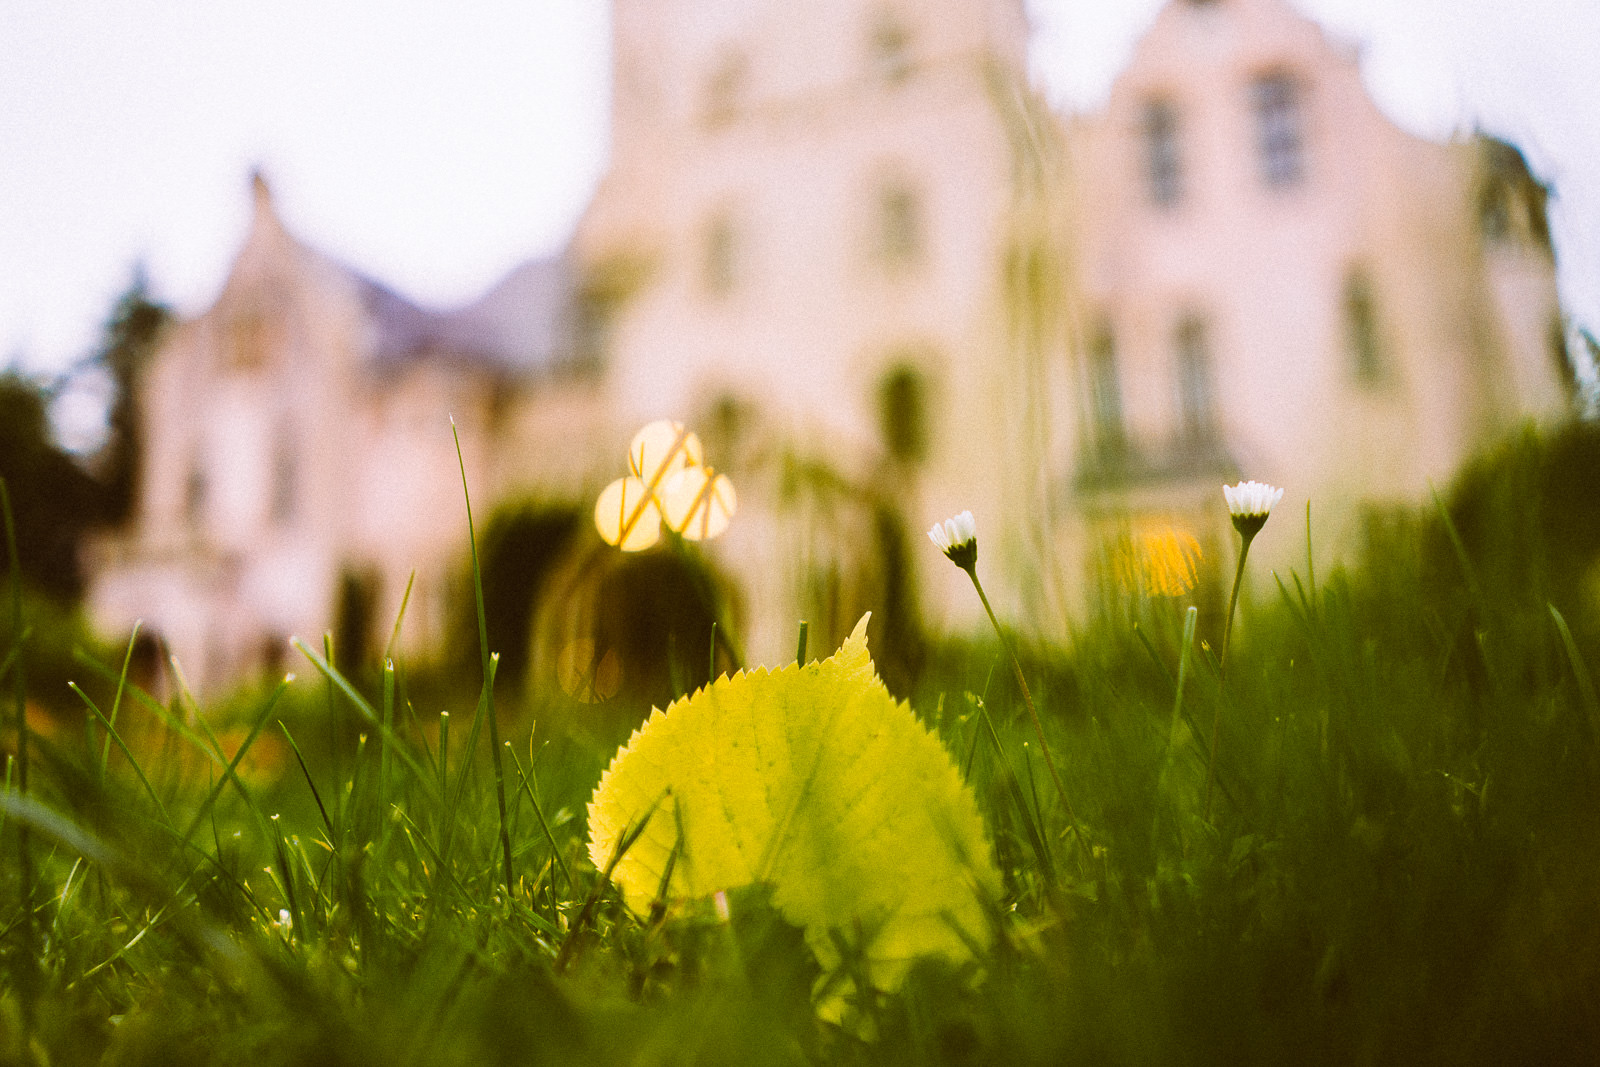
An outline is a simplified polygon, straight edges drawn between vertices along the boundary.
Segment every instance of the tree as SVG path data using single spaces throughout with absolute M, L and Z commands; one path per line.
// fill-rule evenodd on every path
M 122 523 L 129 516 L 136 496 L 143 436 L 138 413 L 137 400 L 145 369 L 171 317 L 169 309 L 151 300 L 143 267 L 136 267 L 129 289 L 119 298 L 107 323 L 104 344 L 93 360 L 108 372 L 114 382 L 114 396 L 108 416 L 108 438 L 98 458 L 98 468 L 104 488 L 103 520 L 112 524 Z
M 40 385 L 12 370 L 0 375 L 0 477 L 5 478 L 14 517 L 21 570 L 26 583 L 60 600 L 75 600 L 83 590 L 77 551 L 84 532 L 100 519 L 103 507 L 101 487 L 74 459 L 54 442 L 48 418 L 46 396 Z

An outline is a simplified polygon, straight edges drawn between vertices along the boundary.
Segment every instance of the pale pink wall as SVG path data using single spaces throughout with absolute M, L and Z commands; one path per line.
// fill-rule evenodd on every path
M 697 420 L 725 393 L 755 408 L 771 463 L 742 474 L 740 528 L 712 551 L 743 576 L 752 596 L 750 651 L 754 658 L 776 656 L 794 643 L 796 566 L 820 551 L 816 538 L 786 531 L 773 489 L 781 449 L 821 455 L 852 479 L 871 479 L 881 456 L 876 389 L 893 363 L 919 353 L 930 389 L 932 448 L 921 477 L 898 488 L 912 533 L 963 507 L 983 514 L 998 558 L 1013 501 L 1005 494 L 1008 392 L 1015 388 L 1000 296 L 1001 268 L 1014 201 L 1012 133 L 1004 121 L 1012 96 L 1026 96 L 1024 19 L 1016 2 L 867 4 L 846 0 L 802 7 L 777 3 L 692 5 L 626 0 L 617 5 L 619 84 L 612 168 L 580 232 L 580 248 L 597 270 L 631 257 L 643 278 L 616 325 L 607 382 L 618 422 L 632 428 L 658 416 Z M 921 222 L 921 255 L 902 270 L 887 269 L 875 249 L 880 192 L 899 183 L 915 195 Z M 724 295 L 707 291 L 706 236 L 720 217 L 735 231 L 735 281 Z M 881 12 L 891 12 L 906 34 L 907 62 L 903 78 L 885 78 L 873 62 L 872 33 Z M 918 561 L 935 586 L 926 604 L 935 621 L 976 617 L 970 591 L 945 596 L 943 562 L 934 555 Z M 728 115 L 707 117 L 708 88 L 729 56 L 742 56 L 746 78 Z M 626 87 L 652 77 L 664 88 L 653 112 Z M 1010 608 L 1016 584 L 997 577 L 995 591 Z
M 1379 112 L 1361 84 L 1356 52 L 1279 0 L 1221 0 L 1204 6 L 1173 0 L 1161 12 L 1115 83 L 1106 111 L 1080 120 L 1072 130 L 1080 206 L 1086 330 L 1101 315 L 1115 332 L 1128 431 L 1136 446 L 1159 448 L 1178 428 L 1175 330 L 1180 316 L 1192 310 L 1208 322 L 1215 397 L 1225 443 L 1241 474 L 1287 487 L 1282 507 L 1294 526 L 1264 546 L 1268 562 L 1304 565 L 1304 502 L 1312 498 L 1317 544 L 1332 557 L 1358 548 L 1361 501 L 1418 503 L 1433 483 L 1442 487 L 1468 453 L 1515 417 L 1560 409 L 1551 360 L 1525 355 L 1533 322 L 1548 323 L 1555 299 L 1552 273 L 1538 264 L 1495 280 L 1486 272 L 1474 207 L 1477 155 L 1474 143 L 1436 144 L 1405 135 Z M 1269 188 L 1259 175 L 1250 85 L 1268 71 L 1289 71 L 1300 87 L 1305 177 L 1289 188 Z M 1183 193 L 1171 208 L 1153 205 L 1146 178 L 1143 108 L 1152 99 L 1168 100 L 1177 112 Z M 1354 375 L 1344 304 L 1346 278 L 1359 265 L 1370 278 L 1385 374 L 1369 385 Z M 1135 496 L 1104 494 L 1083 504 L 1090 512 L 1115 508 L 1118 498 L 1146 511 L 1208 509 L 1199 527 L 1216 528 L 1222 513 L 1214 479 L 1173 480 Z M 1087 397 L 1086 365 L 1080 365 L 1079 387 Z

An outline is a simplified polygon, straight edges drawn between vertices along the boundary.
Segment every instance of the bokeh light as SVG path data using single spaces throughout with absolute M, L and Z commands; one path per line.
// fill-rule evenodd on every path
M 699 437 L 680 422 L 665 419 L 652 422 L 644 427 L 634 436 L 629 448 L 629 473 L 654 486 L 661 484 L 676 472 L 690 466 L 696 466 L 703 462 L 703 451 Z
M 569 642 L 557 657 L 556 676 L 561 689 L 570 697 L 584 703 L 596 703 L 611 699 L 621 688 L 622 672 L 620 658 L 610 649 L 598 654 L 595 643 L 585 638 Z
M 696 466 L 679 471 L 667 480 L 660 493 L 660 504 L 667 525 L 687 540 L 696 541 L 715 538 L 726 530 L 737 507 L 737 496 L 731 481 L 724 475 L 716 473 L 713 468 Z
M 600 494 L 595 507 L 595 523 L 600 536 L 608 543 L 629 553 L 648 549 L 659 540 L 661 515 L 654 496 L 641 478 L 631 476 L 614 480 Z

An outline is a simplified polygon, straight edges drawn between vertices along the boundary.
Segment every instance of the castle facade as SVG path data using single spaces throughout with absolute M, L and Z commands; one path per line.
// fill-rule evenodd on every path
M 705 556 L 730 587 L 747 659 L 775 664 L 792 655 L 796 620 L 811 619 L 816 647 L 830 647 L 866 609 L 895 629 L 963 627 L 977 618 L 965 577 L 922 542 L 922 529 L 966 507 L 977 514 L 986 584 L 1008 616 L 1055 637 L 1120 580 L 1139 539 L 1178 532 L 1207 569 L 1228 549 L 1221 483 L 1246 476 L 1285 485 L 1290 516 L 1312 499 L 1316 541 L 1333 556 L 1355 550 L 1372 506 L 1415 501 L 1512 420 L 1565 411 L 1569 382 L 1542 187 L 1512 147 L 1480 135 L 1442 145 L 1403 134 L 1376 109 L 1361 84 L 1354 50 L 1279 0 L 1169 0 L 1098 114 L 1061 116 L 1047 106 L 1027 75 L 1028 24 L 1020 0 L 835 0 L 800 6 L 761 0 L 615 0 L 611 166 L 563 256 L 526 265 L 471 308 L 429 312 L 306 246 L 285 230 L 258 179 L 253 227 L 214 307 L 176 327 L 162 345 L 141 398 L 148 441 L 134 522 L 97 548 L 90 608 L 109 632 L 144 619 L 204 691 L 276 664 L 287 635 L 343 631 L 350 655 L 376 655 L 410 585 L 401 648 L 421 655 L 441 641 L 467 546 L 452 414 L 479 518 L 504 501 L 538 496 L 582 508 L 620 469 L 632 430 L 660 416 L 688 422 L 739 489 L 741 513 Z M 562 552 L 597 559 L 587 528 Z

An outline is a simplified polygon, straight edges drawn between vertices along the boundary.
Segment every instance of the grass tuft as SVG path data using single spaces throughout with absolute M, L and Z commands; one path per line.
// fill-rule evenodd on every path
M 480 677 L 460 688 L 476 705 L 465 735 L 413 709 L 397 635 L 375 673 L 295 642 L 317 672 L 208 709 L 181 692 L 170 708 L 134 683 L 128 654 L 83 655 L 70 729 L 36 718 L 31 659 L 53 637 L 15 592 L 0 671 L 11 684 L 0 832 L 0 1062 L 501 1063 L 1123 1063 L 1580 1062 L 1600 1045 L 1600 928 L 1592 919 L 1600 868 L 1600 705 L 1591 668 L 1600 658 L 1600 540 L 1557 474 L 1587 455 L 1569 440 L 1518 440 L 1484 461 L 1432 507 L 1393 517 L 1359 566 L 1317 566 L 1283 576 L 1278 597 L 1244 606 L 1252 640 L 1228 651 L 1227 673 L 1200 637 L 1223 622 L 1183 603 L 1151 606 L 1135 628 L 1110 609 L 1068 649 L 1018 648 L 1043 733 L 1073 789 L 1071 814 L 1044 779 L 1036 727 L 1001 644 L 951 641 L 932 649 L 911 703 L 961 766 L 986 817 L 1005 892 L 993 905 L 994 946 L 972 967 L 921 961 L 896 994 L 862 993 L 849 1030 L 818 1019 L 821 974 L 802 933 L 783 921 L 763 886 L 731 887 L 722 900 L 661 901 L 646 917 L 628 912 L 608 874 L 642 824 L 598 867 L 586 849 L 584 807 L 613 751 L 646 709 L 578 704 L 554 692 L 495 702 L 496 661 L 480 609 Z M 836 948 L 851 961 L 860 931 L 841 930 Z M 349 715 L 350 737 L 326 729 L 333 710 Z

